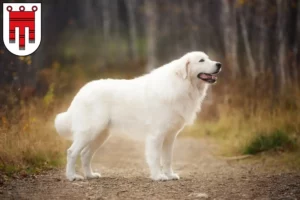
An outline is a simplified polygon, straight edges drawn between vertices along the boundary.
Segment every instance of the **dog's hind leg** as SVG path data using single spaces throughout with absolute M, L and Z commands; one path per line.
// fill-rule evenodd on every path
M 71 146 L 67 151 L 67 158 L 66 175 L 67 179 L 71 181 L 78 180 L 82 180 L 83 178 L 83 177 L 77 174 L 76 175 L 75 168 L 76 160 L 79 154 L 84 147 L 87 146 L 90 141 L 91 140 L 87 140 L 87 138 L 83 138 L 75 137 L 74 140 L 73 144 Z M 86 134 L 84 133 L 75 133 L 78 134 Z
M 90 143 L 82 150 L 81 155 L 82 169 L 83 167 L 84 174 L 87 179 L 99 178 L 101 177 L 100 173 L 96 173 L 92 171 L 91 165 L 91 161 L 95 153 L 100 146 L 107 140 L 109 136 L 109 132 L 107 130 L 103 130 L 96 139 Z
M 95 111 L 94 107 L 89 107 L 83 106 L 77 108 L 76 113 L 73 117 L 72 125 L 73 133 L 73 138 L 74 142 L 68 150 L 67 153 L 67 159 L 66 176 L 70 181 L 83 179 L 83 177 L 76 174 L 75 171 L 75 166 L 76 160 L 81 151 L 85 148 L 87 148 L 86 159 L 84 159 L 84 164 L 86 160 L 90 160 L 90 158 L 93 154 L 97 148 L 95 142 L 105 132 L 107 128 L 109 120 L 107 113 L 104 107 L 98 108 L 103 112 L 93 112 Z M 91 150 L 88 150 L 90 145 L 92 146 Z

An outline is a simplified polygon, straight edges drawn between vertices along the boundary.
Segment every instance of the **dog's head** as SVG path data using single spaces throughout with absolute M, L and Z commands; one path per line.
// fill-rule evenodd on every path
M 206 82 L 211 84 L 216 82 L 217 80 L 217 76 L 216 76 L 221 70 L 222 63 L 210 60 L 208 56 L 205 53 L 201 52 L 190 52 L 185 55 L 181 58 L 180 59 L 181 63 L 180 76 L 184 79 L 191 79 L 192 81 L 196 79 Z

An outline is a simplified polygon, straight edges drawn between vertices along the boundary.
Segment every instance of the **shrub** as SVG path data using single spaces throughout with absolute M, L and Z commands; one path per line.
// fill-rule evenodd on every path
M 277 130 L 269 134 L 259 134 L 255 137 L 250 142 L 249 144 L 245 146 L 243 153 L 246 154 L 255 154 L 266 151 L 273 150 L 288 150 L 292 149 L 296 146 L 296 142 L 290 138 L 288 134 L 282 131 L 278 130 Z

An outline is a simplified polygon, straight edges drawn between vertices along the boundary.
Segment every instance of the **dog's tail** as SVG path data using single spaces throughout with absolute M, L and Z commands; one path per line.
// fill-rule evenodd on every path
M 59 114 L 58 114 L 55 119 L 55 126 L 56 130 L 60 136 L 64 137 L 65 139 L 72 140 L 71 123 L 71 117 L 69 113 L 68 112 L 64 112 Z

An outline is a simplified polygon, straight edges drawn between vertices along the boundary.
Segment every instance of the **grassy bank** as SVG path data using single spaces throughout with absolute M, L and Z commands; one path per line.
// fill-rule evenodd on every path
M 28 103 L 24 103 L 16 108 L 12 109 L 8 115 L 1 116 L 2 125 L 0 129 L 0 171 L 8 175 L 11 175 L 17 172 L 24 173 L 35 173 L 44 169 L 60 166 L 64 161 L 65 147 L 64 143 L 55 132 L 53 125 L 53 108 L 47 103 L 45 99 L 36 99 Z
M 289 88 L 282 94 L 275 97 L 267 90 L 263 87 L 272 88 L 271 85 L 262 84 L 258 88 L 244 87 L 245 82 L 240 81 L 238 86 L 233 86 L 229 91 L 223 90 L 216 86 L 213 100 L 209 104 L 208 101 L 204 102 L 203 110 L 200 114 L 196 124 L 185 129 L 185 134 L 198 137 L 204 136 L 212 138 L 220 144 L 221 150 L 216 153 L 226 156 L 232 156 L 249 154 L 252 155 L 272 157 L 272 163 L 277 159 L 290 167 L 300 169 L 300 150 L 299 146 L 300 130 L 300 120 L 299 116 L 300 110 L 300 91 L 296 88 Z

